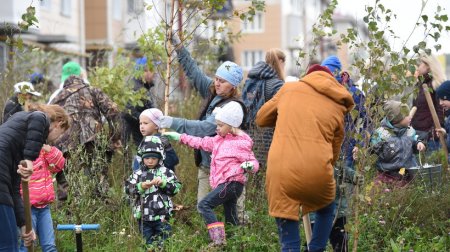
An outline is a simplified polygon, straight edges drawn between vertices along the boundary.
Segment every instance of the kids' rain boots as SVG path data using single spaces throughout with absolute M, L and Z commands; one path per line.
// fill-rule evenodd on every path
M 210 246 L 221 246 L 226 245 L 226 237 L 225 233 L 224 224 L 223 222 L 216 222 L 207 225 L 209 236 L 212 241 L 210 244 Z

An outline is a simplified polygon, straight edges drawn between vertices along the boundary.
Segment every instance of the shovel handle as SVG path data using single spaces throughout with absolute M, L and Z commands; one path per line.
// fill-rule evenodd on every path
M 432 98 L 430 94 L 428 85 L 427 84 L 423 84 L 422 86 L 429 109 L 431 113 L 435 128 L 436 129 L 440 129 L 441 127 L 433 102 Z M 446 177 L 446 175 L 448 168 L 448 160 L 447 162 L 448 155 L 448 151 L 445 139 L 443 135 L 444 134 L 439 134 L 439 138 L 441 146 L 441 149 L 444 151 L 445 155 L 445 160 L 447 160 L 443 163 L 444 173 L 444 177 Z
M 25 219 L 26 233 L 28 233 L 32 231 L 32 225 L 31 210 L 31 206 L 29 196 L 29 188 L 28 181 L 22 180 L 21 183 L 22 187 L 22 191 L 24 206 Z M 33 252 L 34 250 L 34 245 L 32 242 L 31 245 L 27 247 L 28 251 Z M 22 160 L 20 163 L 23 167 L 27 167 L 27 163 L 26 162 Z
M 312 234 L 311 223 L 310 219 L 309 214 L 307 214 L 302 217 L 305 231 L 305 233 L 306 239 L 308 246 L 312 238 Z

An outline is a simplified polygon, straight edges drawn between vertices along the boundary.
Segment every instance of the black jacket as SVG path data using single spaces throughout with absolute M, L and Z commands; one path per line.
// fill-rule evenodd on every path
M 21 180 L 20 176 L 17 172 L 19 162 L 25 159 L 33 161 L 39 156 L 40 151 L 48 136 L 49 127 L 50 123 L 45 114 L 41 112 L 26 112 L 22 111 L 16 113 L 3 124 L 0 127 L 0 204 L 13 207 L 15 213 L 17 225 L 20 227 L 24 225 L 24 213 L 23 202 L 20 193 L 20 186 Z
M 17 96 L 13 96 L 8 99 L 5 105 L 3 113 L 2 122 L 6 122 L 13 114 L 18 112 L 23 111 L 23 106 L 20 104 Z
M 444 125 L 444 113 L 442 108 L 439 104 L 439 100 L 435 92 L 432 87 L 432 77 L 427 74 L 427 75 L 423 77 L 423 80 L 418 82 L 415 87 L 419 89 L 419 91 L 413 102 L 413 106 L 417 106 L 417 111 L 411 121 L 411 125 L 415 130 L 426 131 L 430 131 L 434 126 L 431 113 L 427 103 L 425 94 L 421 84 L 428 84 L 430 93 L 439 120 L 441 125 Z M 427 139 L 423 139 L 424 141 L 429 140 Z

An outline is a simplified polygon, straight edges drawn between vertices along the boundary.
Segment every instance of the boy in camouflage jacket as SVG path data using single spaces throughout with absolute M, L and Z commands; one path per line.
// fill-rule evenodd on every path
M 134 172 L 126 182 L 125 186 L 125 190 L 127 194 L 134 198 L 134 203 L 133 212 L 134 216 L 138 221 L 139 228 L 145 239 L 147 246 L 152 247 L 156 241 L 156 246 L 161 246 L 163 241 L 167 239 L 171 230 L 171 227 L 168 221 L 172 215 L 173 208 L 173 204 L 170 197 L 175 195 L 181 190 L 181 185 L 173 171 L 163 166 L 163 161 L 165 157 L 164 148 L 161 141 L 158 137 L 152 136 L 150 141 L 147 142 L 145 151 L 141 153 L 142 159 L 140 169 Z

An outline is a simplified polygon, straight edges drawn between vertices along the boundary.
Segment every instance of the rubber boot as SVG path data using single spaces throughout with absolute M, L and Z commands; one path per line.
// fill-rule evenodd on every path
M 209 236 L 212 241 L 210 244 L 210 246 L 219 246 L 226 245 L 226 238 L 225 234 L 224 223 L 222 222 L 216 222 L 207 225 Z

